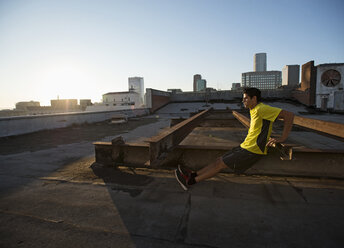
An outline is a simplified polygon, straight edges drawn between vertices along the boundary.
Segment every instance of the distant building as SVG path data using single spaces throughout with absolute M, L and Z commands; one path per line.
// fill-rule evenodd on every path
M 196 92 L 203 91 L 205 91 L 206 87 L 206 80 L 204 79 L 199 79 L 198 81 L 197 79 L 196 86 Z
M 102 103 L 96 103 L 91 106 L 86 106 L 86 111 L 112 111 L 130 109 L 139 108 L 143 107 L 144 103 L 144 81 L 143 77 L 128 77 L 128 86 L 129 90 L 124 92 L 110 92 L 102 95 Z
M 80 106 L 83 111 L 88 107 L 86 106 L 92 106 L 92 103 L 90 99 L 80 99 Z
M 40 102 L 36 101 L 30 101 L 26 102 L 20 102 L 16 103 L 16 110 L 21 110 L 25 111 L 30 107 L 40 107 Z
M 128 80 L 129 91 L 133 91 L 139 94 L 139 99 L 136 105 L 143 105 L 144 103 L 144 81 L 143 77 L 129 77 Z
M 211 87 L 208 87 L 204 90 L 207 92 L 217 92 L 217 90 L 216 89 Z
M 254 87 L 260 89 L 275 89 L 281 86 L 281 71 L 265 71 L 263 72 L 250 72 L 242 73 L 242 87 Z
M 78 100 L 76 99 L 57 99 L 55 100 L 51 100 L 51 108 L 56 110 L 67 111 L 74 110 L 78 109 Z
M 286 86 L 295 88 L 296 87 L 299 85 L 299 76 L 300 66 L 298 65 L 287 65 L 283 67 L 282 72 L 282 86 Z
M 193 77 L 193 91 L 196 92 L 197 90 L 197 81 L 202 79 L 201 75 L 199 74 L 195 74 Z
M 266 53 L 258 53 L 254 55 L 254 66 L 253 71 L 256 72 L 262 72 L 267 70 L 267 58 Z
M 110 92 L 103 95 L 103 104 L 106 106 L 132 106 L 139 107 L 141 106 L 140 102 L 140 98 L 141 98 L 140 94 L 135 91 L 131 90 L 133 91 L 123 92 Z
M 231 91 L 232 90 L 240 90 L 241 88 L 241 83 L 232 83 Z
M 282 82 L 281 75 L 281 71 L 266 71 L 266 53 L 258 53 L 254 55 L 254 71 L 252 72 L 248 72 L 242 73 L 242 79 L 241 86 L 244 87 L 254 87 L 260 89 L 275 89 L 281 86 Z

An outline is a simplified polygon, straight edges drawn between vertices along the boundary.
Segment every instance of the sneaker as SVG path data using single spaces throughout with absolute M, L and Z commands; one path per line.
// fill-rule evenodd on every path
M 180 173 L 186 176 L 190 177 L 190 176 L 192 172 L 193 171 L 183 166 L 179 165 L 178 164 L 178 169 Z
M 181 186 L 185 191 L 188 190 L 188 186 L 187 181 L 189 177 L 187 175 L 183 175 L 177 168 L 175 171 L 175 176 L 177 180 Z

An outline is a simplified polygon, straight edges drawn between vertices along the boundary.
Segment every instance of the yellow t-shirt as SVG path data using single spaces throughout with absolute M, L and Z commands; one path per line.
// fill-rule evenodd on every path
M 275 121 L 282 109 L 274 107 L 269 106 L 262 103 L 258 103 L 253 109 L 250 109 L 250 117 L 251 115 L 250 127 L 247 135 L 244 141 L 240 146 L 245 149 L 253 153 L 267 155 L 267 149 L 266 144 L 271 134 L 273 121 Z

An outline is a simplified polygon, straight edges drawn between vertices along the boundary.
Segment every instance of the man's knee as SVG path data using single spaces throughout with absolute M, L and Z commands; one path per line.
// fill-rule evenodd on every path
M 216 167 L 220 170 L 227 168 L 227 166 L 223 161 L 221 157 L 219 157 L 218 159 L 217 157 L 216 164 L 215 162 Z

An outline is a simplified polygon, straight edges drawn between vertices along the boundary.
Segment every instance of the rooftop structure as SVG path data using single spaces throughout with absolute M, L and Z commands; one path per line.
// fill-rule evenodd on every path
M 323 111 L 340 112 L 344 112 L 344 90 L 343 92 L 344 84 L 344 63 L 332 63 L 326 64 L 314 65 L 314 61 L 310 61 L 302 65 L 302 72 L 301 83 L 300 87 L 295 89 L 292 96 L 300 102 L 308 106 L 317 108 Z

